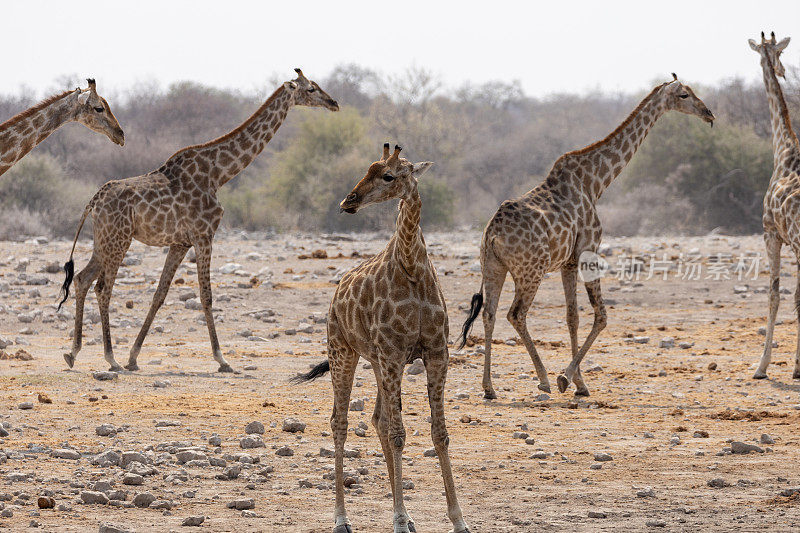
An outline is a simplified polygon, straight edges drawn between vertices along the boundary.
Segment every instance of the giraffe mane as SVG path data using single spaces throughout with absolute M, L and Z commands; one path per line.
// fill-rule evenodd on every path
M 0 130 L 4 130 L 11 127 L 20 122 L 34 115 L 34 114 L 51 105 L 55 102 L 73 93 L 75 91 L 65 91 L 65 92 L 46 98 L 27 110 L 23 111 L 4 122 L 0 126 Z
M 777 94 L 779 111 L 792 137 L 794 138 L 795 142 L 798 142 L 797 136 L 792 125 L 788 109 L 782 89 L 778 80 L 778 76 L 775 72 L 773 63 L 769 53 L 765 53 L 764 55 L 769 67 L 769 71 L 775 82 L 778 88 Z
M 628 125 L 640 113 L 642 109 L 654 96 L 658 91 L 667 85 L 673 82 L 666 82 L 653 88 L 652 90 L 627 117 L 622 123 L 604 138 L 583 148 L 571 151 L 564 154 L 557 160 L 555 166 L 569 156 L 581 155 L 594 150 L 606 144 L 616 135 Z
M 263 111 L 267 107 L 276 99 L 281 92 L 286 89 L 282 84 L 250 117 L 237 127 L 228 133 L 217 138 L 200 144 L 193 145 L 180 149 L 167 159 L 168 161 L 189 150 L 195 149 L 206 148 L 225 141 L 235 136 L 241 132 L 255 120 Z

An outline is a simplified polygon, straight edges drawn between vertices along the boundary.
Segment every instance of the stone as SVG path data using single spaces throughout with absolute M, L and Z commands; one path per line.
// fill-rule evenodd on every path
M 764 453 L 764 449 L 756 445 L 752 444 L 745 443 L 740 441 L 732 441 L 730 446 L 732 454 L 747 454 L 753 452 Z
M 227 504 L 227 507 L 232 509 L 241 510 L 254 509 L 255 505 L 254 499 L 250 498 L 245 499 L 239 499 L 232 501 Z
M 603 462 L 612 461 L 613 459 L 611 455 L 607 453 L 604 452 L 594 453 L 594 460 L 598 462 Z
M 672 348 L 675 346 L 675 339 L 672 337 L 665 337 L 660 340 L 659 347 L 667 349 Z
M 350 402 L 349 410 L 352 411 L 356 412 L 363 411 L 365 406 L 364 400 L 362 399 L 355 399 Z
M 150 503 L 149 508 L 157 510 L 169 510 L 174 506 L 170 500 L 158 499 Z
M 240 439 L 240 447 L 244 449 L 249 449 L 265 447 L 264 443 L 260 436 L 253 436 L 249 435 Z
M 257 434 L 262 435 L 265 433 L 265 428 L 263 423 L 259 421 L 252 421 L 246 425 L 245 429 L 245 433 L 249 435 L 253 434 Z
M 126 485 L 138 486 L 143 484 L 144 480 L 143 476 L 137 474 L 131 473 L 126 473 L 122 479 L 122 483 Z
M 212 435 L 208 440 L 208 444 L 212 446 L 218 447 L 222 445 L 222 440 L 220 436 L 216 435 Z
M 423 454 L 424 457 L 436 457 L 437 455 L 435 448 L 429 448 L 424 451 Z
M 589 511 L 588 513 L 588 517 L 591 518 L 597 518 L 602 519 L 607 517 L 607 513 L 600 511 Z
M 294 450 L 288 446 L 284 445 L 285 446 L 282 446 L 276 450 L 276 455 L 281 456 L 293 456 L 294 454 Z
M 775 443 L 774 439 L 768 434 L 765 433 L 760 436 L 760 442 L 763 444 L 771 445 Z
M 98 436 L 111 436 L 116 435 L 117 431 L 116 427 L 112 424 L 106 423 L 95 428 L 95 431 Z
M 282 427 L 282 431 L 293 433 L 302 432 L 306 429 L 306 424 L 298 419 L 292 417 L 284 419 Z
M 137 462 L 143 464 L 147 464 L 151 462 L 145 455 L 139 452 L 131 451 L 124 451 L 121 456 L 119 464 L 120 467 L 125 468 L 132 462 Z
M 655 493 L 652 487 L 642 487 L 636 491 L 636 496 L 642 498 L 646 498 L 655 497 Z
M 723 488 L 729 486 L 730 484 L 722 478 L 714 478 L 712 479 L 707 481 L 707 485 L 710 487 L 715 488 Z
M 205 520 L 205 516 L 201 515 L 194 516 L 190 516 L 184 519 L 181 524 L 183 526 L 198 526 L 202 525 Z
M 207 455 L 199 451 L 189 449 L 191 450 L 184 450 L 178 451 L 175 455 L 178 462 L 182 464 L 186 463 L 190 461 L 204 461 L 208 460 Z
M 416 358 L 408 367 L 406 371 L 406 375 L 417 375 L 421 374 L 425 371 L 425 367 L 423 362 L 421 358 Z
M 149 507 L 152 502 L 156 501 L 157 498 L 149 492 L 145 492 L 136 494 L 133 499 L 133 504 L 137 507 L 141 508 L 145 508 Z
M 92 373 L 94 379 L 101 381 L 109 381 L 117 379 L 119 375 L 117 372 L 109 371 L 96 371 Z
M 109 466 L 116 466 L 120 465 L 121 460 L 121 456 L 116 452 L 112 450 L 108 450 L 95 456 L 91 461 L 93 465 L 102 467 Z
M 33 409 L 34 405 L 32 402 L 23 402 L 19 404 L 18 405 L 18 409 L 23 410 L 29 410 Z
M 80 452 L 70 449 L 56 449 L 50 452 L 50 456 L 56 458 L 66 459 L 73 460 L 77 460 L 81 458 Z
M 127 527 L 112 523 L 104 523 L 99 526 L 98 533 L 135 533 L 135 530 L 131 529 Z
M 109 503 L 109 498 L 103 492 L 95 491 L 83 491 L 80 493 L 80 497 L 83 502 L 87 504 L 98 504 L 105 505 Z

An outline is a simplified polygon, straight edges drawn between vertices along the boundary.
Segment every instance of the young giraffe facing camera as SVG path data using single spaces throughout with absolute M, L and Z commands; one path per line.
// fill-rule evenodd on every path
M 232 368 L 222 355 L 214 324 L 210 278 L 210 268 L 213 238 L 224 212 L 215 192 L 246 168 L 264 148 L 281 125 L 292 105 L 322 107 L 338 112 L 338 104 L 314 82 L 307 79 L 299 69 L 295 69 L 299 77 L 280 86 L 253 115 L 237 128 L 216 140 L 182 149 L 169 158 L 160 168 L 143 176 L 110 181 L 103 185 L 86 206 L 78 227 L 69 260 L 65 265 L 66 278 L 62 288 L 63 298 L 58 308 L 67 300 L 74 271 L 73 255 L 78 236 L 86 218 L 91 213 L 94 224 L 94 250 L 88 265 L 77 275 L 75 327 L 72 351 L 63 355 L 70 369 L 81 347 L 84 303 L 88 291 L 94 279 L 101 318 L 105 359 L 113 370 L 122 370 L 113 357 L 108 314 L 111 293 L 119 267 L 133 239 L 151 246 L 168 246 L 169 250 L 150 309 L 131 349 L 127 369 L 138 370 L 137 357 L 156 313 L 165 299 L 174 274 L 190 247 L 195 247 L 200 297 L 209 333 L 214 358 L 219 364 L 219 372 L 233 372 Z
M 418 357 L 422 358 L 427 372 L 427 390 L 431 412 L 432 438 L 443 476 L 449 517 L 457 533 L 469 533 L 457 500 L 448 451 L 449 440 L 445 423 L 443 396 L 449 357 L 447 342 L 449 331 L 446 307 L 435 270 L 428 256 L 420 225 L 421 201 L 416 180 L 433 164 L 428 161 L 414 164 L 399 156 L 401 149 L 397 146 L 390 156 L 388 142 L 384 147 L 382 159 L 371 164 L 365 176 L 339 205 L 342 212 L 353 213 L 370 204 L 400 198 L 396 231 L 383 251 L 345 274 L 338 285 L 331 304 L 328 319 L 328 359 L 307 373 L 297 377 L 295 381 L 310 381 L 330 370 L 334 391 L 334 403 L 331 424 L 335 445 L 336 504 L 334 533 L 352 533 L 352 528 L 345 512 L 343 462 L 349 402 L 356 367 L 361 355 L 371 363 L 376 379 L 378 390 L 372 422 L 379 437 L 388 469 L 393 498 L 395 533 L 415 532 L 415 527 L 405 508 L 402 485 L 402 456 L 406 435 L 402 420 L 401 385 L 404 366 Z
M 124 146 L 124 133 L 106 100 L 97 94 L 95 79 L 88 79 L 88 88 L 65 92 L 47 99 L 15 116 L 0 125 L 0 176 L 4 173 L 56 130 L 64 124 L 75 121 L 98 133 L 104 134 L 115 144 Z
M 666 111 L 673 110 L 696 116 L 713 125 L 714 115 L 688 86 L 682 85 L 673 72 L 673 80 L 656 86 L 618 128 L 601 141 L 576 151 L 566 153 L 557 160 L 543 183 L 517 199 L 504 202 L 487 225 L 482 238 L 480 256 L 482 275 L 481 291 L 473 296 L 470 313 L 462 329 L 461 348 L 466 344 L 469 331 L 482 306 L 485 335 L 485 354 L 483 384 L 485 399 L 497 398 L 491 379 L 491 349 L 496 310 L 506 275 L 510 272 L 515 284 L 515 296 L 507 317 L 521 338 L 534 364 L 539 380 L 539 389 L 550 392 L 548 375 L 527 329 L 526 316 L 545 273 L 560 270 L 567 304 L 567 321 L 571 343 L 572 359 L 563 374 L 558 377 L 558 389 L 565 392 L 571 379 L 577 387 L 575 395 L 589 396 L 578 366 L 597 336 L 606 325 L 606 312 L 601 295 L 599 279 L 584 282 L 594 313 L 593 326 L 582 346 L 578 348 L 578 311 L 576 291 L 579 258 L 584 251 L 596 252 L 601 240 L 602 230 L 595 206 L 602 193 L 626 166 L 654 124 Z
M 774 31 L 768 41 L 762 32 L 760 45 L 749 39 L 749 46 L 760 55 L 769 107 L 773 134 L 774 170 L 764 200 L 763 220 L 764 236 L 770 270 L 769 313 L 764 349 L 759 365 L 753 377 L 757 379 L 767 378 L 767 370 L 771 360 L 772 342 L 776 317 L 780 301 L 780 257 L 782 245 L 787 243 L 800 261 L 800 148 L 797 137 L 792 127 L 786 103 L 777 76 L 786 77 L 780 56 L 789 43 L 790 37 L 776 43 Z M 798 336 L 793 377 L 800 380 L 800 322 L 798 322 Z M 799 272 L 795 297 L 796 311 L 800 319 L 800 276 Z

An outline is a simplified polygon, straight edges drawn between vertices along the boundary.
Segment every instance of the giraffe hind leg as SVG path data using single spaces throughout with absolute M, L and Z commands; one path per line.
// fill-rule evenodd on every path
M 76 357 L 82 346 L 82 332 L 85 301 L 88 291 L 94 281 L 100 274 L 101 270 L 101 266 L 94 253 L 85 268 L 75 277 L 75 290 L 76 306 L 73 342 L 71 352 L 64 354 L 64 358 L 69 368 L 73 367 Z
M 507 316 L 509 321 L 520 336 L 531 358 L 537 373 L 539 380 L 538 388 L 548 394 L 551 390 L 548 376 L 545 368 L 527 328 L 526 320 L 528 311 L 536 294 L 542 278 L 542 274 L 536 274 L 532 281 L 515 278 L 515 297 Z

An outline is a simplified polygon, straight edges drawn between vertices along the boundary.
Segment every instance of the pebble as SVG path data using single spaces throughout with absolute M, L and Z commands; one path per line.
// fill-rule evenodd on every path
M 80 493 L 80 497 L 83 502 L 87 504 L 100 504 L 105 505 L 109 503 L 109 498 L 103 492 L 95 491 L 83 491 Z
M 95 431 L 98 436 L 111 436 L 116 435 L 117 431 L 116 427 L 112 424 L 106 423 L 95 428 Z
M 421 358 L 416 358 L 408 367 L 406 371 L 406 375 L 417 375 L 421 374 L 425 371 L 425 367 L 423 362 Z
M 23 410 L 29 410 L 33 409 L 34 405 L 32 402 L 23 402 L 18 405 L 18 409 Z
M 132 501 L 135 506 L 141 508 L 145 508 L 149 507 L 152 502 L 156 501 L 156 497 L 152 493 L 148 492 L 143 492 L 135 495 Z
M 730 484 L 722 478 L 714 478 L 712 479 L 707 481 L 707 485 L 710 487 L 715 488 L 721 488 L 729 486 Z
M 122 479 L 122 483 L 126 485 L 138 486 L 143 484 L 144 479 L 141 475 L 130 473 L 126 473 Z
M 264 443 L 260 436 L 255 436 L 249 435 L 240 439 L 240 447 L 244 449 L 249 449 L 265 447 Z
M 599 462 L 603 462 L 612 461 L 613 457 L 609 454 L 604 452 L 594 453 L 594 460 Z
M 660 340 L 659 347 L 667 349 L 672 348 L 675 346 L 675 339 L 672 337 L 665 337 Z
M 607 513 L 600 511 L 589 511 L 588 513 L 588 517 L 591 518 L 598 518 L 602 519 L 607 517 Z
M 205 520 L 205 516 L 201 515 L 191 516 L 184 519 L 181 524 L 183 526 L 200 526 Z
M 109 381 L 117 379 L 119 375 L 117 372 L 109 371 L 96 371 L 92 373 L 93 378 L 99 381 Z
M 760 436 L 760 442 L 763 444 L 771 445 L 775 443 L 774 439 L 768 434 L 765 433 Z
M 285 445 L 280 447 L 276 450 L 276 455 L 281 456 L 293 456 L 294 454 L 294 450 L 288 446 Z
M 98 533 L 135 533 L 135 530 L 131 529 L 127 527 L 112 523 L 104 523 L 99 526 Z
M 227 507 L 232 509 L 241 510 L 254 509 L 255 505 L 254 499 L 250 498 L 245 499 L 240 499 L 234 500 L 228 503 Z
M 46 496 L 42 496 L 37 499 L 37 504 L 40 509 L 51 509 L 55 507 L 55 501 L 52 497 Z
M 304 432 L 307 424 L 303 422 L 296 418 L 289 417 L 283 420 L 282 429 L 284 432 L 295 433 L 300 432 Z
M 745 443 L 740 441 L 732 441 L 730 446 L 732 454 L 747 454 L 753 452 L 764 453 L 764 449 L 756 445 L 752 444 Z
M 652 487 L 643 487 L 636 491 L 637 498 L 638 497 L 642 498 L 655 497 L 655 493 Z
M 350 402 L 349 410 L 352 411 L 363 411 L 365 406 L 364 400 L 362 399 L 355 399 Z
M 70 449 L 56 449 L 50 452 L 50 456 L 56 458 L 75 460 L 82 458 L 80 452 Z
M 159 510 L 169 510 L 174 506 L 170 500 L 158 499 L 150 503 L 149 508 Z
M 190 461 L 207 461 L 208 459 L 206 454 L 196 450 L 191 449 L 187 450 L 182 450 L 178 451 L 175 455 L 178 462 L 182 464 L 186 463 Z
M 646 526 L 651 527 L 666 527 L 666 522 L 661 520 L 649 520 L 647 521 L 646 522 Z

